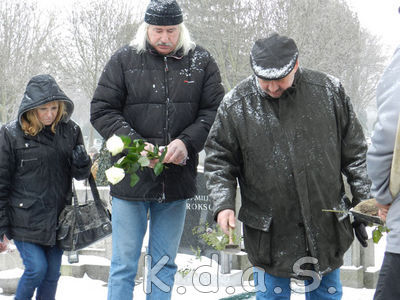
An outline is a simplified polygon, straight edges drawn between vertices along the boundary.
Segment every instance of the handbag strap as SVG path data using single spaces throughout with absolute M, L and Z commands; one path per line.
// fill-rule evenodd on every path
M 77 207 L 79 204 L 77 195 L 73 179 L 72 181 L 72 205 L 75 207 Z
M 395 143 L 393 153 L 392 163 L 391 168 L 389 186 L 389 190 L 393 199 L 397 197 L 400 192 L 400 116 L 398 122 L 397 126 L 397 130 L 395 139 Z
M 88 179 L 89 181 L 89 183 L 93 197 L 94 201 L 99 204 L 103 205 L 101 199 L 100 201 L 100 197 L 95 180 L 92 173 L 91 172 Z
M 88 182 L 88 178 L 86 178 L 85 181 L 85 203 L 88 203 L 88 184 L 89 184 Z
M 91 172 L 90 175 L 88 179 L 93 197 L 94 203 L 97 209 L 99 216 L 101 216 L 105 214 L 109 217 L 110 215 L 108 211 L 104 206 L 100 198 L 98 190 L 93 176 Z M 85 224 L 85 223 L 80 213 L 79 212 L 79 205 L 75 188 L 73 181 L 72 184 L 73 204 L 73 208 L 75 212 L 76 222 L 75 220 L 75 225 L 79 227 L 79 229 L 81 232 L 85 231 L 85 227 L 82 225 Z
M 103 206 L 103 204 L 100 198 L 100 197 L 95 180 L 91 172 L 90 175 L 88 179 L 90 187 L 93 196 L 94 202 L 97 204 L 95 205 L 99 205 Z M 73 180 L 72 181 L 72 199 L 73 199 L 72 203 L 75 207 L 79 206 L 79 203 L 77 195 L 75 186 Z

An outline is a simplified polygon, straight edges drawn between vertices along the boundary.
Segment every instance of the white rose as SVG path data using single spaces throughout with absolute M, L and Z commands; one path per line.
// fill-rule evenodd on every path
M 125 176 L 125 172 L 122 168 L 118 168 L 113 166 L 105 171 L 105 176 L 106 174 L 107 179 L 110 183 L 114 185 L 120 182 Z
M 113 155 L 113 156 L 122 152 L 124 148 L 124 144 L 121 138 L 115 135 L 113 135 L 107 140 L 106 145 L 107 150 Z

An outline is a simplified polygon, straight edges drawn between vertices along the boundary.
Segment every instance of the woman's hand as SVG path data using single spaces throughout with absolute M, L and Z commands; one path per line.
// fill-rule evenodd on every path
M 387 214 L 389 209 L 391 205 L 392 204 L 385 205 L 379 204 L 381 203 L 376 203 L 376 207 L 377 206 L 379 210 L 378 212 L 378 216 L 384 221 L 386 221 Z
M 87 166 L 90 162 L 90 157 L 87 153 L 85 148 L 84 145 L 76 145 L 74 149 L 72 151 L 72 163 L 79 168 Z
M 9 242 L 9 241 L 5 236 L 4 234 L 2 238 L 0 238 L 0 253 L 4 252 L 8 250 Z

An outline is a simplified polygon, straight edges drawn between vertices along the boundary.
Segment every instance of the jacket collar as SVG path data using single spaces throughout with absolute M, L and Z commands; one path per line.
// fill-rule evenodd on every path
M 300 66 L 295 74 L 294 80 L 292 86 L 288 88 L 285 92 L 285 93 L 289 93 L 289 94 L 293 93 L 296 89 L 301 79 L 302 75 L 302 68 L 301 70 Z

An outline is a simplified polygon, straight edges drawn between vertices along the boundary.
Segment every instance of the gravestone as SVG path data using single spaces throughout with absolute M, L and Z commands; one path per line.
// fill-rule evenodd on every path
M 375 262 L 374 243 L 371 237 L 368 241 L 368 247 L 366 248 L 361 247 L 360 243 L 355 239 L 351 246 L 345 254 L 343 258 L 344 262 L 343 266 L 341 268 L 341 279 L 344 286 L 355 288 L 375 288 L 376 286 L 380 268 L 379 266 L 375 266 Z
M 197 196 L 187 200 L 186 211 L 186 216 L 184 228 L 178 252 L 181 253 L 194 255 L 200 249 L 200 255 L 210 257 L 212 253 L 217 253 L 219 252 L 208 245 L 198 236 L 193 233 L 193 229 L 197 226 L 204 226 L 208 223 L 210 227 L 215 227 L 215 223 L 213 219 L 212 208 L 212 204 L 208 196 L 208 193 L 206 187 L 206 179 L 204 173 L 199 170 L 197 177 Z

